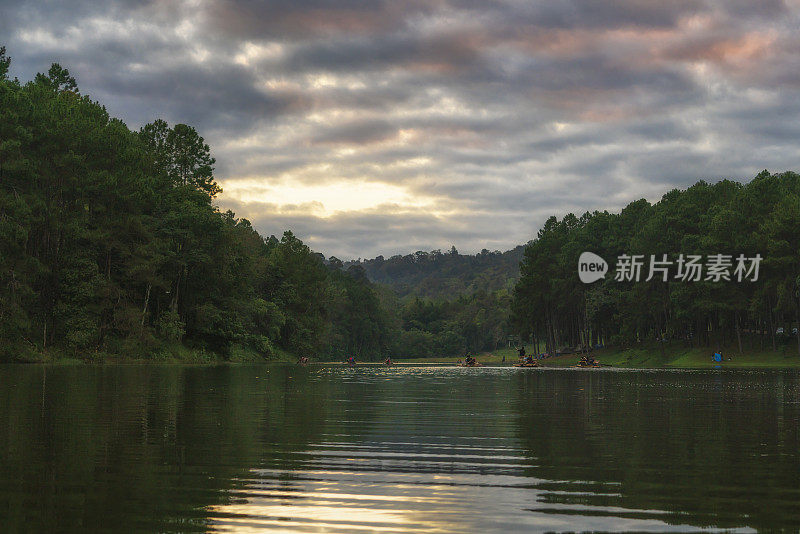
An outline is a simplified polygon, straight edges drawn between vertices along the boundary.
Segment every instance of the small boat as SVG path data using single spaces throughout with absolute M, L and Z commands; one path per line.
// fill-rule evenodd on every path
M 540 366 L 538 362 L 534 361 L 532 362 L 522 362 L 513 364 L 514 367 L 538 367 Z
M 604 366 L 598 362 L 594 361 L 595 362 L 579 362 L 578 364 L 574 365 L 574 367 L 579 368 L 599 368 Z

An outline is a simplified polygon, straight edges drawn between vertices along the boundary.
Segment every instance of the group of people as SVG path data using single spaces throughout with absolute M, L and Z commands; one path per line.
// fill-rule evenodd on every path
M 526 364 L 536 364 L 536 359 L 531 355 L 526 353 L 524 345 L 518 348 L 515 347 L 518 352 L 520 362 Z M 469 366 L 473 366 L 477 365 L 477 361 L 468 350 L 464 356 L 463 360 L 458 360 L 458 365 Z M 599 362 L 595 359 L 587 355 L 583 355 L 578 364 L 580 366 L 600 366 Z M 351 356 L 346 359 L 344 363 L 353 368 L 356 364 L 355 357 Z M 303 356 L 297 360 L 297 364 L 305 366 L 309 363 L 309 357 Z M 714 361 L 722 361 L 722 357 L 721 352 L 717 352 L 714 355 Z M 386 366 L 395 364 L 389 356 L 383 362 Z
M 515 347 L 518 352 L 519 356 L 519 361 L 525 364 L 531 364 L 535 363 L 535 359 L 532 355 L 526 354 L 524 345 L 518 348 Z M 578 365 L 583 366 L 600 366 L 600 364 L 597 360 L 592 357 L 588 355 L 584 354 L 581 358 Z M 547 357 L 543 355 L 542 357 Z
M 519 356 L 519 360 L 524 363 L 527 364 L 532 364 L 534 363 L 534 359 L 532 355 L 526 355 L 526 353 L 524 345 L 521 346 L 521 347 L 517 349 Z
M 473 357 L 469 351 L 467 351 L 464 356 L 463 362 L 462 364 L 462 360 L 458 360 L 457 364 L 461 365 L 468 366 L 473 366 L 477 364 L 477 360 Z

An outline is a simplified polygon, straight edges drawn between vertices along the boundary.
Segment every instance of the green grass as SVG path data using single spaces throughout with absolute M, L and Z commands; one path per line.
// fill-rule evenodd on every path
M 171 364 L 212 365 L 226 363 L 240 363 L 295 362 L 297 357 L 279 348 L 273 348 L 270 354 L 264 355 L 246 347 L 236 345 L 232 347 L 229 354 L 225 357 L 212 351 L 201 348 L 190 348 L 178 342 L 162 343 L 154 347 L 145 344 L 135 345 L 129 343 L 124 346 L 118 347 L 112 352 L 97 351 L 79 352 L 71 352 L 59 349 L 35 350 L 24 346 L 15 350 L 8 350 L 6 354 L 0 354 L 0 363 L 32 363 L 66 365 L 95 364 Z
M 719 363 L 712 361 L 713 350 L 709 348 L 690 348 L 679 346 L 662 347 L 655 345 L 630 348 L 607 348 L 593 351 L 591 355 L 601 363 L 615 367 L 632 368 L 713 368 L 717 366 L 741 368 L 800 368 L 800 357 L 793 346 L 786 346 L 777 351 L 745 350 L 741 355 L 735 347 L 722 351 L 726 361 Z M 518 361 L 517 351 L 511 347 L 476 355 L 478 362 L 487 365 L 511 365 Z M 572 367 L 580 358 L 580 354 L 569 354 L 549 358 L 539 361 L 544 367 Z M 436 357 L 432 358 L 395 358 L 395 363 L 422 364 L 453 364 L 460 358 L 456 357 L 448 358 Z M 505 362 L 501 361 L 505 355 Z
M 777 351 L 746 350 L 740 355 L 735 347 L 723 351 L 723 357 L 732 359 L 717 363 L 712 360 L 713 350 L 709 348 L 689 348 L 681 346 L 668 346 L 663 348 L 656 344 L 627 348 L 607 348 L 593 351 L 591 355 L 602 364 L 625 368 L 712 368 L 719 366 L 726 368 L 800 368 L 800 358 L 793 344 L 784 345 Z M 127 356 L 98 352 L 77 356 L 58 351 L 37 352 L 33 351 L 18 352 L 14 361 L 32 363 L 48 363 L 64 365 L 88 363 L 140 363 L 198 364 L 285 362 L 294 363 L 298 357 L 275 347 L 268 359 L 247 348 L 233 347 L 227 360 L 206 350 L 188 348 L 179 343 L 162 345 L 148 354 L 143 351 L 139 355 L 126 352 Z M 512 365 L 518 361 L 516 349 L 503 348 L 475 356 L 482 365 Z M 453 365 L 464 356 L 416 358 L 395 358 L 394 362 L 400 364 Z M 541 360 L 540 364 L 547 367 L 572 367 L 579 359 L 581 354 L 568 354 Z M 314 364 L 332 365 L 344 363 L 340 361 L 320 362 Z M 368 362 L 379 366 L 383 362 Z
M 787 348 L 787 351 L 777 351 L 745 350 L 740 354 L 737 349 L 731 348 L 722 351 L 724 362 L 716 362 L 712 360 L 714 350 L 706 348 L 670 347 L 662 348 L 656 345 L 651 347 L 620 349 L 603 349 L 596 352 L 592 355 L 602 363 L 620 367 L 645 368 L 713 368 L 718 366 L 725 367 L 752 368 L 756 367 L 769 368 L 800 367 L 800 355 Z

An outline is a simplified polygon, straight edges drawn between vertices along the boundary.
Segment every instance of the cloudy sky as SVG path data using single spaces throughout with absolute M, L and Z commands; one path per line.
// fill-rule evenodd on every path
M 773 172 L 800 168 L 800 0 L 614 0 L 513 0 L 489 2 L 470 0 L 224 0 L 0 1 L 0 41 L 13 59 L 12 74 L 26 81 L 55 61 L 70 69 L 84 94 L 89 94 L 135 129 L 156 118 L 194 125 L 212 146 L 223 191 L 218 204 L 250 219 L 261 233 L 278 234 L 290 228 L 315 250 L 344 259 L 455 247 L 464 252 L 509 248 L 530 240 L 548 215 L 618 208 L 637 198 L 659 199 L 666 190 L 702 179 L 749 179 L 765 167 Z

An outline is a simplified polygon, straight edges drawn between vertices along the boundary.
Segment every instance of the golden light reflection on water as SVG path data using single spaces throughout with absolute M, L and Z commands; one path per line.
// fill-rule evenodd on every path
M 585 486 L 593 483 L 566 482 L 574 488 L 557 491 L 540 489 L 538 485 L 554 482 L 509 475 L 484 474 L 476 479 L 475 473 L 452 474 L 371 470 L 361 471 L 329 470 L 289 471 L 252 469 L 253 478 L 240 481 L 244 487 L 231 495 L 231 504 L 207 507 L 211 532 L 251 533 L 266 530 L 281 532 L 405 532 L 418 531 L 442 533 L 471 532 L 507 532 L 522 528 L 534 531 L 568 531 L 579 513 L 582 525 L 600 529 L 607 526 L 605 513 L 618 514 L 615 524 L 622 530 L 668 530 L 676 528 L 656 518 L 668 512 L 656 510 L 634 510 L 617 507 L 602 507 L 576 503 L 569 505 L 547 502 L 547 496 L 569 496 L 573 499 L 585 497 L 617 497 L 619 493 L 586 491 Z
M 227 517 L 215 521 L 217 532 L 235 532 L 239 533 L 258 532 L 265 528 L 269 528 L 278 532 L 285 531 L 297 532 L 305 530 L 305 527 L 311 527 L 315 530 L 324 532 L 330 529 L 346 529 L 347 531 L 394 532 L 401 526 L 407 523 L 405 513 L 401 511 L 379 510 L 366 507 L 314 506 L 300 506 L 294 505 L 289 508 L 279 503 L 261 503 L 257 501 L 241 505 L 231 505 L 224 507 L 222 511 L 210 510 L 213 515 L 220 513 Z
M 307 530 L 319 532 L 337 531 L 404 532 L 424 527 L 427 532 L 450 532 L 457 523 L 450 513 L 441 513 L 436 521 L 427 516 L 421 522 L 420 512 L 426 510 L 445 510 L 456 501 L 456 495 L 451 486 L 431 484 L 421 486 L 413 484 L 391 483 L 388 488 L 382 483 L 357 480 L 366 476 L 376 477 L 374 472 L 360 473 L 338 471 L 303 472 L 304 480 L 280 480 L 279 486 L 269 484 L 269 477 L 262 482 L 255 478 L 245 489 L 247 501 L 209 507 L 207 511 L 213 520 L 213 531 L 243 533 L 259 531 L 266 528 L 277 531 L 301 532 Z M 267 473 L 263 470 L 254 470 L 255 475 L 263 476 L 292 477 L 291 473 Z M 338 480 L 319 480 L 319 477 L 342 477 Z M 392 491 L 392 495 L 377 493 L 388 489 Z M 260 489 L 259 485 L 270 485 L 269 489 Z M 435 476 L 441 481 L 451 477 Z

